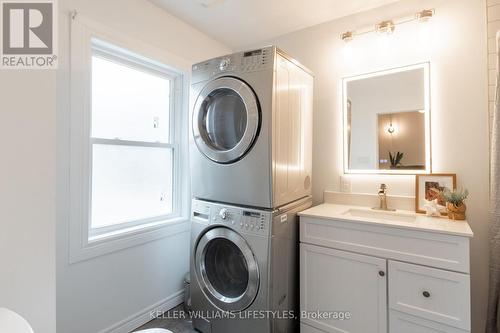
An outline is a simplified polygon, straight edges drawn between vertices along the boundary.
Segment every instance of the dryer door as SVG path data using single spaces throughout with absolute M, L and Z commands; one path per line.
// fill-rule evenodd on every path
M 253 91 L 244 81 L 231 77 L 222 77 L 209 82 L 201 91 L 195 103 L 192 123 L 194 140 L 200 152 L 213 161 L 219 163 L 226 164 L 234 162 L 240 159 L 249 151 L 257 137 L 260 121 L 259 103 Z
M 195 251 L 195 268 L 197 279 L 206 297 L 215 305 L 220 309 L 224 311 L 242 311 L 249 307 L 253 302 L 258 292 L 260 281 L 258 265 L 251 249 L 246 241 L 237 233 L 230 229 L 223 227 L 217 227 L 209 230 L 201 236 Z

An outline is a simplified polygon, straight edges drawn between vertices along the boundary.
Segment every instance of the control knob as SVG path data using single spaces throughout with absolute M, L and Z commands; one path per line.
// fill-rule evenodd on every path
M 224 208 L 219 211 L 219 216 L 220 216 L 222 220 L 226 220 L 228 217 L 229 213 L 227 209 Z
M 219 65 L 219 69 L 222 70 L 228 69 L 226 68 L 228 67 L 230 63 L 230 59 L 229 58 L 226 58 L 222 59 Z

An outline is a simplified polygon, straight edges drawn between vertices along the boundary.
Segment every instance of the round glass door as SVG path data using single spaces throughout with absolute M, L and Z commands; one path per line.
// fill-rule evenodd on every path
M 218 163 L 231 163 L 243 157 L 249 150 L 256 138 L 260 119 L 257 99 L 251 88 L 240 80 L 230 77 L 223 77 L 210 82 L 202 90 L 196 101 L 193 116 L 193 135 L 198 148 L 205 156 Z
M 227 228 L 214 228 L 205 233 L 200 239 L 196 248 L 195 267 L 198 279 L 204 293 L 216 306 L 225 311 L 242 311 L 251 305 L 257 294 L 259 283 L 259 275 L 257 263 L 250 248 L 245 240 L 235 232 Z

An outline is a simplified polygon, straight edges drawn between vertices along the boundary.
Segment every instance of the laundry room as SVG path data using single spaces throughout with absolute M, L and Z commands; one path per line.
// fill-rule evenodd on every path
M 0 103 L 2 150 L 0 180 L 0 333 L 438 333 L 500 333 L 500 0 L 0 0 Z

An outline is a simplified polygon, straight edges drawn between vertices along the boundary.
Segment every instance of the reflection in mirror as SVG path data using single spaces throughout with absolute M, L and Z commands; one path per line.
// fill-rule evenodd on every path
M 430 172 L 430 120 L 429 97 L 429 64 L 422 64 L 344 79 L 344 164 L 346 173 L 402 173 L 406 174 Z
M 378 114 L 378 153 L 379 169 L 425 169 L 425 120 L 424 113 L 420 111 L 403 112 L 384 114 Z

